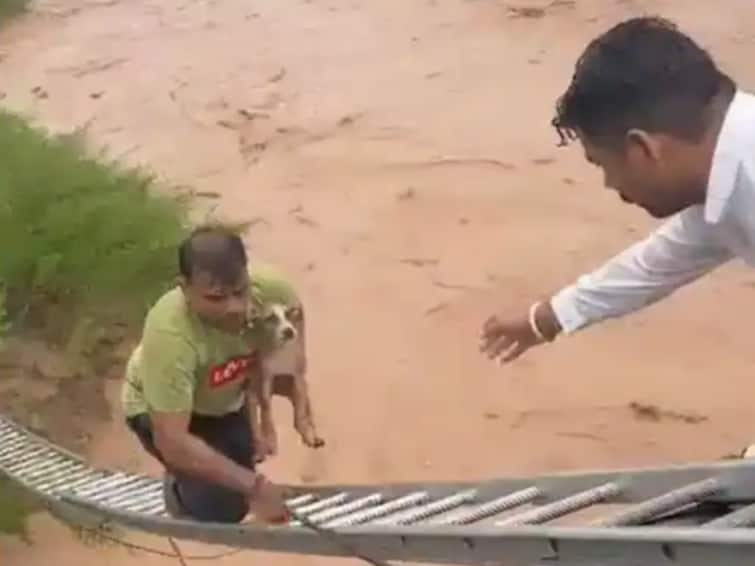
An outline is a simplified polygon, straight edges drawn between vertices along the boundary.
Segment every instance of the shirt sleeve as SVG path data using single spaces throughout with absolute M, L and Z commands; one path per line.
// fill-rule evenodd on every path
M 732 258 L 732 253 L 712 237 L 710 227 L 703 219 L 703 207 L 697 206 L 686 209 L 663 224 L 647 238 L 628 248 L 591 273 L 583 275 L 573 284 L 563 289 L 551 299 L 551 305 L 564 332 L 568 334 L 608 318 L 619 317 L 649 305 L 671 294 L 674 290 L 699 278 Z
M 164 412 L 190 412 L 193 407 L 196 369 L 198 361 L 196 351 L 187 338 L 175 329 L 163 327 L 153 327 L 147 326 L 142 341 L 142 348 L 140 364 L 140 370 L 145 401 L 151 411 Z

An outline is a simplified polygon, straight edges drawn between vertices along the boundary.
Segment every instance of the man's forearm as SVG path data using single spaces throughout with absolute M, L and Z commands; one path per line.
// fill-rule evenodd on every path
M 572 285 L 562 290 L 552 297 L 550 306 L 560 326 L 567 334 L 604 319 L 622 316 L 651 304 L 668 295 L 678 288 L 702 276 L 729 259 L 732 254 L 714 242 L 702 220 L 700 210 L 689 210 L 669 221 L 646 239 L 630 247 L 593 272 L 582 276 Z
M 185 473 L 245 494 L 253 493 L 256 477 L 254 472 L 237 464 L 208 445 L 199 437 L 186 432 L 170 442 L 168 449 L 162 448 L 163 457 L 167 460 L 168 465 Z

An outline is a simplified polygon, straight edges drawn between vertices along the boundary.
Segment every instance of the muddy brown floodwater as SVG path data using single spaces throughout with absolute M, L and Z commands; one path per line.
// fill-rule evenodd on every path
M 560 469 L 675 463 L 716 458 L 755 438 L 755 353 L 749 312 L 755 312 L 754 273 L 734 264 L 639 315 L 606 324 L 534 352 L 510 367 L 498 368 L 477 354 L 478 326 L 492 310 L 522 308 L 536 295 L 554 290 L 651 229 L 654 222 L 601 188 L 600 173 L 585 163 L 578 148 L 559 149 L 549 124 L 555 99 L 569 79 L 576 56 L 588 40 L 625 16 L 651 12 L 672 16 L 711 49 L 719 61 L 750 89 L 755 81 L 751 60 L 755 4 L 748 0 L 718 2 L 602 0 L 508 3 L 490 0 L 278 0 L 274 2 L 175 0 L 40 0 L 31 15 L 14 23 L 0 38 L 3 103 L 59 130 L 87 124 L 91 141 L 130 162 L 148 164 L 169 179 L 205 193 L 205 203 L 234 218 L 256 221 L 247 238 L 253 254 L 277 263 L 295 277 L 308 308 L 312 390 L 327 448 L 315 454 L 301 447 L 288 427 L 287 407 L 281 407 L 282 454 L 265 468 L 276 479 L 313 482 L 468 479 Z M 41 515 L 31 522 L 34 547 L 4 539 L 1 561 L 8 565 L 169 564 L 171 559 L 82 546 L 54 521 Z M 116 421 L 94 432 L 93 461 L 122 468 L 158 471 Z M 332 559 L 242 554 L 223 559 L 221 564 L 334 564 Z M 168 549 L 166 542 L 135 536 L 131 539 Z M 187 552 L 205 553 L 217 550 L 187 544 Z

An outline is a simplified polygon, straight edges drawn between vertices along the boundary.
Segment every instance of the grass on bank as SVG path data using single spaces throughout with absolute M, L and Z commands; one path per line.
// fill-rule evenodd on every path
M 30 538 L 27 528 L 26 519 L 30 513 L 34 511 L 37 507 L 36 502 L 31 499 L 28 493 L 24 492 L 8 480 L 0 476 L 0 534 L 11 535 L 21 538 L 25 542 L 30 543 Z
M 46 131 L 32 127 L 22 117 L 0 110 L 0 273 L 0 279 L 7 293 L 7 308 L 12 326 L 44 328 L 59 337 L 72 335 L 80 323 L 114 318 L 127 323 L 138 321 L 152 302 L 171 284 L 175 272 L 177 244 L 188 231 L 188 204 L 158 190 L 154 179 L 140 170 L 123 168 L 114 163 L 88 156 L 76 136 L 51 136 Z
M 7 481 L 0 477 L 0 534 L 11 534 L 26 538 L 25 525 L 25 519 L 30 507 L 19 493 Z M 0 0 L 0 27 L 8 17 L 18 14 L 26 8 L 27 0 Z M 3 338 L 9 327 L 5 305 L 5 288 L 0 280 L 0 350 L 3 346 Z
M 4 23 L 6 19 L 22 12 L 26 9 L 29 3 L 29 0 L 0 0 L 0 26 Z
M 88 356 L 86 338 L 102 338 L 101 330 L 114 322 L 135 330 L 149 307 L 173 282 L 176 266 L 176 245 L 190 230 L 188 202 L 179 200 L 160 190 L 154 179 L 140 170 L 124 168 L 103 159 L 89 156 L 76 136 L 54 136 L 43 130 L 32 126 L 19 116 L 0 110 L 0 349 L 6 335 L 43 337 L 52 345 L 65 347 L 77 357 Z M 0 479 L 0 532 L 23 535 L 26 514 L 31 511 L 24 496 Z

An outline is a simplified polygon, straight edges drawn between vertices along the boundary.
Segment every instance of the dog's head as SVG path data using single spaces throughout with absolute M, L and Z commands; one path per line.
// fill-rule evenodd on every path
M 276 346 L 294 340 L 298 337 L 297 324 L 302 320 L 302 312 L 300 307 L 296 305 L 287 305 L 275 302 L 273 303 L 267 303 L 256 308 L 251 315 L 253 322 L 262 326 L 268 335 L 272 336 Z

